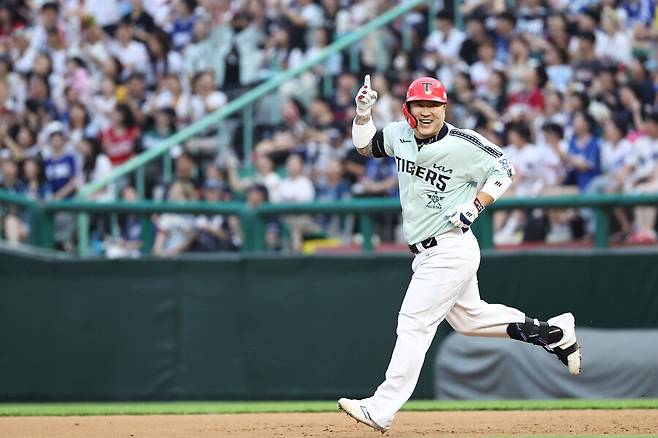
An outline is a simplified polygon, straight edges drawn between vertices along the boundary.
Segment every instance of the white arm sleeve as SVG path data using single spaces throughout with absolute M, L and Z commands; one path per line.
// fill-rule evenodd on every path
M 508 189 L 512 182 L 511 178 L 503 176 L 492 176 L 491 178 L 487 179 L 481 190 L 483 192 L 491 196 L 495 201 L 502 196 L 504 192 Z
M 359 149 L 363 149 L 369 145 L 376 132 L 376 128 L 373 121 L 371 117 L 367 123 L 363 125 L 360 125 L 353 121 L 352 132 L 352 137 L 355 147 Z

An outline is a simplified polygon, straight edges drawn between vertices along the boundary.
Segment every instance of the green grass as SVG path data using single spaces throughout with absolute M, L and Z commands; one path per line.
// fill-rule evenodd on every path
M 32 416 L 41 415 L 58 416 L 81 415 L 144 415 L 167 414 L 215 414 L 238 413 L 276 413 L 299 412 L 336 412 L 336 401 L 254 402 L 121 402 L 89 403 L 0 403 L 0 416 Z M 549 410 L 572 409 L 658 409 L 658 399 L 612 399 L 606 400 L 565 399 L 561 400 L 507 400 L 459 401 L 414 400 L 407 403 L 402 409 L 408 411 L 505 410 Z

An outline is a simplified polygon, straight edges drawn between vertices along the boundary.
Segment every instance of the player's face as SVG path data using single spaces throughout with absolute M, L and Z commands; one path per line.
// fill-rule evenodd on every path
M 410 113 L 417 121 L 417 125 L 414 131 L 417 138 L 429 138 L 437 134 L 442 127 L 445 119 L 446 105 L 438 102 L 428 101 L 416 101 L 410 103 Z

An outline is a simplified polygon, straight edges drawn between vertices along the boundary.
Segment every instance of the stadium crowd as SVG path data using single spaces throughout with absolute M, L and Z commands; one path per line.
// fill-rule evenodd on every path
M 449 90 L 448 121 L 458 127 L 475 129 L 504 148 L 518 173 L 509 197 L 588 193 L 657 193 L 658 189 L 658 22 L 656 1 L 467 0 L 462 3 L 463 27 L 458 29 L 452 2 L 443 2 L 431 23 L 423 6 L 364 38 L 356 47 L 328 59 L 257 102 L 254 109 L 254 151 L 246 158 L 240 118 L 233 118 L 172 149 L 173 177 L 165 181 L 161 160 L 146 166 L 146 198 L 179 202 L 204 199 L 215 203 L 239 199 L 253 206 L 265 202 L 327 201 L 369 196 L 397 197 L 396 167 L 394 159 L 367 159 L 354 152 L 350 134 L 355 94 L 365 73 L 372 73 L 372 86 L 380 94 L 372 115 L 378 127 L 402 118 L 401 106 L 408 83 L 420 75 L 439 77 Z M 0 4 L 0 188 L 37 199 L 69 199 L 82 186 L 101 177 L 140 152 L 153 148 L 174 132 L 204 117 L 278 72 L 298 66 L 332 42 L 397 4 L 391 0 L 80 0 L 43 1 L 3 0 Z M 157 231 L 152 253 L 167 256 L 186 251 L 239 250 L 243 233 L 236 217 L 163 214 L 153 218 Z M 562 242 L 591 236 L 591 213 L 587 210 L 517 210 L 494 217 L 498 243 L 537 241 Z M 267 225 L 268 249 L 300 251 L 305 234 L 341 237 L 351 222 L 331 217 L 274 217 Z M 140 253 L 142 221 L 123 214 L 112 235 L 108 218 L 93 219 L 98 251 L 119 255 Z M 615 241 L 656 242 L 656 208 L 615 209 Z M 28 213 L 4 207 L 1 234 L 13 244 L 29 239 Z M 133 180 L 124 179 L 92 195 L 99 202 L 139 199 Z M 57 246 L 67 249 L 74 245 L 74 220 L 62 213 L 55 220 Z M 383 240 L 401 240 L 396 217 L 378 218 L 378 232 Z M 251 175 L 240 171 L 246 160 L 255 163 Z

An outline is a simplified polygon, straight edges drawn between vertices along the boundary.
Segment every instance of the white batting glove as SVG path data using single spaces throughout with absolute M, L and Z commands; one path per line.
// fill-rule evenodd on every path
M 479 200 L 477 198 L 473 201 L 462 205 L 455 209 L 449 216 L 449 221 L 456 227 L 464 230 L 469 228 L 484 208 Z
M 364 84 L 360 89 L 355 99 L 356 105 L 356 111 L 357 115 L 361 116 L 365 116 L 370 115 L 372 106 L 374 105 L 376 101 L 378 96 L 377 92 L 371 89 L 370 84 L 370 75 L 366 75 L 364 79 Z

